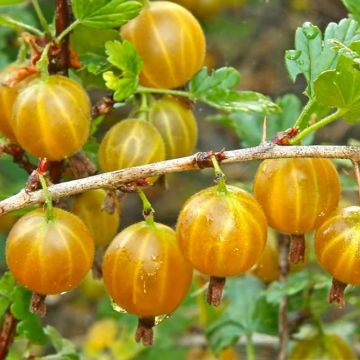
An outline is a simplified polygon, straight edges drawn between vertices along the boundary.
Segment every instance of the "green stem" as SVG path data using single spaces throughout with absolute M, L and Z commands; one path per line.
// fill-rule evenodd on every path
M 162 89 L 150 88 L 139 86 L 136 92 L 136 93 L 143 94 L 156 94 L 171 95 L 183 97 L 187 98 L 192 99 L 192 97 L 190 93 L 185 91 L 176 90 L 166 89 Z
M 53 205 L 52 201 L 52 197 L 48 190 L 47 183 L 45 178 L 44 175 L 40 174 L 39 173 L 39 177 L 42 188 L 44 192 L 46 208 L 47 208 L 47 220 L 48 222 L 53 220 L 54 218 Z
M 43 13 L 39 4 L 38 0 L 32 0 L 32 3 L 38 18 L 40 23 L 44 30 L 47 34 L 51 35 L 51 32 L 47 21 Z
M 246 352 L 247 360 L 254 360 L 256 359 L 255 354 L 255 349 L 254 345 L 252 341 L 252 335 L 251 333 L 247 333 L 246 336 Z
M 67 36 L 70 32 L 74 30 L 74 28 L 80 24 L 80 21 L 78 20 L 76 20 L 68 26 L 58 37 L 56 37 L 55 41 L 58 45 L 63 39 L 63 38 Z
M 138 118 L 143 120 L 147 120 L 148 116 L 147 117 L 149 110 L 148 99 L 148 95 L 144 93 L 140 94 L 141 97 L 140 104 L 140 105 L 137 112 L 138 114 Z
M 308 117 L 311 109 L 315 102 L 315 101 L 314 97 L 313 99 L 309 99 L 309 100 L 303 109 L 301 113 L 295 123 L 293 127 L 299 128 L 301 129 L 305 128 L 307 124 L 305 122 L 306 117 Z
M 218 187 L 218 191 L 223 193 L 227 193 L 228 191 L 226 185 L 226 176 L 222 170 L 216 158 L 217 157 L 213 155 L 211 158 L 213 165 L 215 173 L 215 178 L 217 182 Z
M 338 119 L 347 112 L 345 111 L 347 110 L 339 109 L 337 111 L 324 118 L 300 132 L 297 136 L 290 140 L 290 144 L 295 144 L 299 142 L 304 138 L 309 135 L 313 132 L 318 130 L 332 122 L 333 122 Z
M 145 220 L 148 225 L 154 225 L 154 212 L 155 212 L 150 202 L 143 191 L 139 188 L 138 191 L 139 197 L 141 198 L 143 205 L 143 213 Z
M 23 42 L 20 47 L 18 53 L 16 61 L 16 63 L 22 65 L 25 61 L 27 57 L 28 49 L 27 43 Z
M 43 51 L 39 60 L 36 64 L 36 65 L 40 72 L 41 76 L 42 79 L 45 80 L 49 77 L 49 73 L 48 68 L 49 64 L 48 53 L 50 47 L 50 43 L 48 44 L 47 44 Z
M 38 29 L 32 26 L 16 20 L 12 18 L 8 17 L 6 17 L 6 22 L 7 22 L 16 26 L 20 28 L 28 31 L 38 36 L 43 36 L 43 33 Z

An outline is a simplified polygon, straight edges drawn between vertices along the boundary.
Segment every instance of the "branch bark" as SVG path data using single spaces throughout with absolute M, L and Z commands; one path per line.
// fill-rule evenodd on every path
M 50 186 L 48 189 L 54 200 L 56 200 L 83 192 L 88 190 L 102 188 L 111 190 L 119 188 L 120 185 L 139 179 L 151 177 L 164 174 L 194 170 L 201 170 L 197 162 L 198 155 L 196 154 L 191 156 L 182 158 L 169 160 L 142 166 L 139 166 L 92 176 L 90 177 L 66 182 Z M 225 159 L 221 163 L 235 163 L 248 161 L 280 158 L 299 157 L 314 157 L 348 159 L 354 162 L 360 162 L 360 147 L 354 146 L 280 146 L 270 143 L 266 143 L 255 147 L 224 152 Z M 23 190 L 17 194 L 0 202 L 0 216 L 9 212 L 27 207 L 44 202 L 44 195 L 42 190 L 34 192 L 27 193 Z

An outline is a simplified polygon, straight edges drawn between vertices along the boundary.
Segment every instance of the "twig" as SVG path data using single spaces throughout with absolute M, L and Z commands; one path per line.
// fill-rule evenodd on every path
M 50 73 L 60 73 L 64 75 L 67 75 L 70 62 L 69 39 L 68 35 L 62 39 L 60 46 L 59 52 L 50 60 L 50 64 L 49 69 Z M 55 20 L 56 32 L 56 36 L 59 36 L 69 26 L 70 22 L 69 6 L 67 0 L 56 0 Z
M 116 171 L 101 174 L 85 178 L 62 183 L 50 186 L 48 189 L 54 200 L 81 193 L 88 190 L 101 188 L 116 189 L 122 184 L 126 184 L 137 179 L 141 179 L 169 173 L 182 172 L 192 170 L 200 170 L 196 161 L 197 155 L 164 161 L 147 165 L 134 167 Z M 348 159 L 354 161 L 360 161 L 360 147 L 354 146 L 279 146 L 271 143 L 267 143 L 259 146 L 255 147 L 224 152 L 224 159 L 221 163 L 236 163 L 240 162 L 273 158 L 306 157 L 316 157 Z M 20 209 L 44 202 L 44 195 L 42 190 L 27 194 L 23 189 L 17 194 L 0 202 L 0 214 L 3 215 L 11 211 Z
M 9 348 L 13 340 L 15 333 L 16 329 L 17 321 L 9 309 L 8 309 L 5 314 L 3 323 L 0 336 L 0 360 L 2 360 L 6 359 Z
M 287 346 L 289 337 L 289 333 L 288 314 L 287 315 L 288 307 L 288 301 L 287 296 L 283 296 L 280 303 L 279 308 L 279 347 L 278 360 L 287 360 Z M 283 285 L 287 282 L 287 278 L 289 266 L 288 260 L 289 244 L 290 244 L 289 237 L 281 234 L 279 237 L 279 267 L 280 273 L 279 280 Z

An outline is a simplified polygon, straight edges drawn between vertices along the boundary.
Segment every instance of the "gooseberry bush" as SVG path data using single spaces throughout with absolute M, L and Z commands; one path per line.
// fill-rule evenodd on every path
M 296 24 L 293 49 L 286 49 L 283 64 L 298 94 L 283 91 L 280 97 L 248 87 L 230 58 L 217 65 L 209 37 L 221 27 L 230 29 L 223 40 L 239 42 L 252 35 L 228 16 L 228 25 L 216 21 L 218 14 L 240 11 L 251 20 L 251 8 L 266 13 L 267 4 L 257 1 L 56 0 L 52 1 L 0 0 L 0 156 L 0 272 L 0 359 L 241 359 L 356 359 L 356 338 L 359 334 L 360 234 L 360 169 L 360 150 L 356 125 L 360 119 L 360 5 L 357 0 L 338 0 L 345 17 L 321 26 L 306 20 Z M 340 145 L 331 137 L 324 142 L 322 129 L 335 128 L 340 130 L 347 127 L 355 134 Z M 218 140 L 224 133 L 241 144 L 237 149 L 222 149 Z M 304 11 L 297 1 L 290 1 L 294 11 Z M 212 169 L 185 175 L 186 170 Z M 210 128 L 217 130 L 206 140 Z

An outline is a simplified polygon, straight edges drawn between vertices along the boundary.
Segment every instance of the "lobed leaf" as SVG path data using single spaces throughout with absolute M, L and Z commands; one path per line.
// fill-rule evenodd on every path
M 215 108 L 230 112 L 233 111 L 241 111 L 248 112 L 252 111 L 259 112 L 274 112 L 279 110 L 278 107 L 265 96 L 259 93 L 248 91 L 236 91 L 235 89 L 240 81 L 240 74 L 236 69 L 229 67 L 226 67 L 215 70 L 209 74 L 207 68 L 201 69 L 193 78 L 189 84 L 189 91 L 192 98 L 202 101 Z
M 105 45 L 106 52 L 108 61 L 114 66 L 121 71 L 119 75 L 117 75 L 112 71 L 107 71 L 103 73 L 103 77 L 108 88 L 114 91 L 114 101 L 121 101 L 131 96 L 136 91 L 139 80 L 139 74 L 142 68 L 143 63 L 134 46 L 130 42 L 126 41 L 121 42 L 119 41 L 108 41 Z
M 306 93 L 310 99 L 314 96 L 314 82 L 322 72 L 329 70 L 335 69 L 340 55 L 332 49 L 332 45 L 329 42 L 330 39 L 335 39 L 340 41 L 347 45 L 351 44 L 352 42 L 360 39 L 360 35 L 358 31 L 359 25 L 355 20 L 349 19 L 343 19 L 338 24 L 334 23 L 330 23 L 327 27 L 323 36 L 319 28 L 309 22 L 304 23 L 303 26 L 298 28 L 295 35 L 295 49 L 286 51 L 285 57 L 287 69 L 292 80 L 295 81 L 298 75 L 303 74 L 307 82 Z
M 330 107 L 337 108 L 343 111 L 343 116 L 349 123 L 354 123 L 360 120 L 360 71 L 358 67 L 354 66 L 353 60 L 350 58 L 345 56 L 341 56 L 336 70 L 325 71 L 315 82 L 314 87 L 316 99 L 322 104 Z M 360 54 L 360 42 L 355 42 L 349 48 L 359 54 Z
M 90 27 L 103 29 L 110 28 L 119 27 L 138 15 L 142 9 L 143 5 L 140 1 L 124 0 L 72 0 L 72 6 L 73 12 L 77 20 L 82 24 Z

